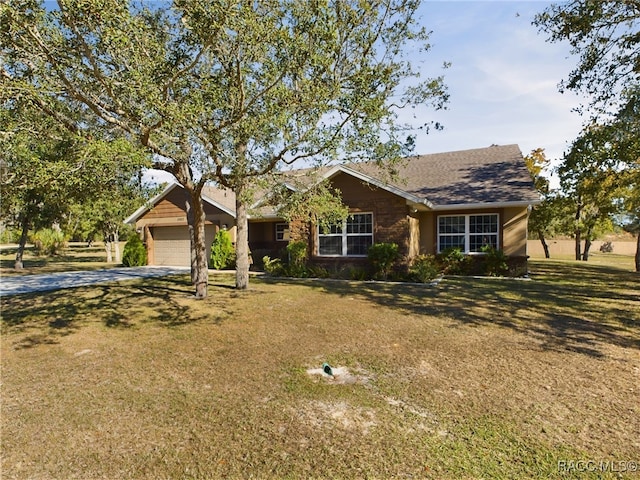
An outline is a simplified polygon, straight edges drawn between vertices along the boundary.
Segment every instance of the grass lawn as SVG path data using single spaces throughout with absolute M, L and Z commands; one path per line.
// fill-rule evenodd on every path
M 2 298 L 2 479 L 383 478 L 637 478 L 638 473 L 626 472 L 640 461 L 640 276 L 632 271 L 633 258 L 601 255 L 586 263 L 555 260 L 531 261 L 531 280 L 447 278 L 435 286 L 330 281 L 253 279 L 249 292 L 234 291 L 232 276 L 212 276 L 208 299 L 196 302 L 187 275 Z M 308 373 L 325 362 L 341 370 L 336 379 Z
M 32 246 L 28 244 L 23 255 L 23 270 L 14 270 L 17 247 L 13 245 L 1 246 L 0 251 L 0 276 L 9 276 L 50 273 L 54 272 L 84 270 L 93 270 L 118 266 L 114 263 L 106 263 L 106 254 L 103 243 L 98 242 L 90 247 L 85 243 L 70 243 L 61 255 L 51 256 L 39 256 L 35 254 Z M 121 241 L 120 250 L 122 251 L 125 243 Z

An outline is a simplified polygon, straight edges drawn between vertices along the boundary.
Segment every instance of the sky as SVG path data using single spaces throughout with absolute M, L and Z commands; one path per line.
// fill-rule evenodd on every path
M 583 103 L 583 99 L 571 92 L 560 94 L 557 86 L 577 64 L 577 58 L 571 55 L 569 44 L 549 43 L 532 23 L 534 17 L 553 2 L 540 0 L 423 0 L 418 19 L 432 33 L 430 37 L 431 49 L 424 53 L 416 53 L 412 61 L 426 78 L 443 75 L 450 97 L 447 110 L 436 111 L 427 106 L 401 112 L 399 119 L 417 126 L 435 120 L 444 126 L 443 131 L 417 132 L 416 155 L 485 147 L 492 145 L 518 144 L 524 156 L 537 148 L 544 148 L 547 158 L 557 163 L 572 140 L 578 136 L 583 120 L 573 109 Z M 448 69 L 441 68 L 446 61 L 452 64 Z M 163 175 L 154 175 L 158 181 Z
M 533 18 L 552 3 L 548 1 L 486 0 L 480 1 L 426 0 L 420 9 L 421 23 L 432 32 L 430 37 L 431 49 L 419 59 L 429 76 L 443 75 L 450 95 L 447 111 L 423 109 L 416 114 L 443 124 L 444 130 L 418 136 L 415 153 L 422 154 L 517 143 L 525 156 L 536 148 L 544 148 L 548 159 L 559 160 L 570 143 L 581 131 L 583 119 L 573 110 L 585 100 L 571 92 L 560 94 L 557 86 L 577 64 L 577 58 L 571 54 L 568 43 L 561 44 L 549 43 L 545 34 L 532 25 Z M 439 69 L 444 61 L 451 62 L 451 67 L 445 70 Z

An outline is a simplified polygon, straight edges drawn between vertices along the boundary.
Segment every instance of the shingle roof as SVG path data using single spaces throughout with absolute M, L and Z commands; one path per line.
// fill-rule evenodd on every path
M 540 199 L 518 145 L 506 145 L 409 157 L 397 167 L 397 176 L 392 179 L 373 162 L 350 163 L 343 166 L 323 167 L 316 169 L 301 169 L 282 172 L 282 179 L 297 189 L 305 189 L 323 177 L 343 172 L 351 173 L 415 202 L 422 201 L 431 208 L 468 207 L 489 204 L 519 204 L 523 205 L 539 203 Z M 233 215 L 235 211 L 235 192 L 206 185 L 203 190 L 205 200 L 218 205 Z M 275 216 L 275 208 L 257 201 L 252 216 Z M 126 220 L 132 221 L 146 211 L 144 206 Z M 155 198 L 153 203 L 163 197 L 173 186 Z
M 235 202 L 236 197 L 234 192 L 229 189 L 205 185 L 202 191 L 202 195 L 216 204 L 217 204 L 230 212 L 235 212 L 236 207 Z
M 531 176 L 525 164 L 519 146 L 509 145 L 424 155 L 409 158 L 406 162 L 398 167 L 398 180 L 385 182 L 412 195 L 426 200 L 436 206 L 469 205 L 489 203 L 508 203 L 512 202 L 535 203 L 541 200 L 534 187 Z M 348 167 L 375 178 L 379 175 L 373 163 L 354 164 Z

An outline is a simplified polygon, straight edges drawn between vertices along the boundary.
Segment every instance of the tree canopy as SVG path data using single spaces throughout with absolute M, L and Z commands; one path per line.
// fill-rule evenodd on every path
M 578 65 L 560 85 L 561 90 L 567 89 L 585 93 L 596 113 L 614 113 L 618 110 L 621 93 L 640 82 L 640 0 L 573 0 L 554 4 L 535 17 L 534 24 L 549 35 L 549 40 L 553 42 L 568 41 L 572 48 L 572 53 L 579 56 Z
M 192 248 L 192 279 L 198 297 L 205 297 L 208 278 L 201 190 L 208 180 L 235 190 L 237 201 L 237 288 L 248 287 L 248 257 L 246 207 L 251 203 L 254 189 L 269 173 L 305 159 L 319 165 L 333 160 L 366 159 L 383 163 L 395 160 L 411 151 L 414 142 L 411 133 L 398 123 L 397 109 L 422 102 L 439 109 L 448 100 L 442 77 L 422 79 L 405 55 L 408 43 L 428 50 L 428 33 L 415 22 L 418 0 L 329 0 L 319 1 L 277 0 L 264 1 L 176 0 L 172 2 L 150 2 L 58 0 L 56 9 L 46 10 L 35 0 L 10 0 L 0 8 L 3 88 L 24 95 L 70 130 L 105 128 L 136 141 L 155 155 L 154 167 L 172 173 L 189 195 L 186 205 Z M 82 111 L 83 121 L 77 121 L 70 112 Z

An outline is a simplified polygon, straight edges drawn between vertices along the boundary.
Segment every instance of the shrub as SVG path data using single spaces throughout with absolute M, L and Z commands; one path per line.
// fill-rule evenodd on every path
M 147 264 L 147 253 L 146 248 L 140 239 L 138 235 L 132 235 L 128 240 L 124 248 L 122 258 L 122 265 L 128 267 L 139 266 L 143 266 Z
M 377 243 L 368 248 L 368 258 L 373 268 L 374 278 L 379 278 L 386 279 L 391 272 L 395 262 L 396 262 L 399 257 L 399 252 L 398 245 L 394 243 Z
M 490 246 L 486 246 L 481 249 L 485 254 L 483 263 L 484 267 L 484 273 L 489 276 L 504 276 L 509 272 L 508 257 L 502 250 L 498 250 Z
M 36 255 L 58 255 L 63 252 L 67 245 L 64 233 L 62 231 L 53 229 L 43 229 L 36 232 L 32 235 L 32 242 L 34 245 Z
M 358 281 L 363 281 L 368 279 L 368 274 L 367 270 L 361 267 L 350 267 L 348 271 L 348 279 Z
M 433 255 L 419 255 L 413 259 L 412 263 L 409 269 L 409 276 L 414 281 L 425 283 L 430 282 L 440 275 L 441 271 L 435 256 Z
M 283 274 L 290 277 L 299 278 L 307 277 L 309 273 L 306 265 L 308 257 L 308 247 L 306 242 L 302 241 L 295 241 L 288 244 L 286 248 L 287 259 L 288 259 L 287 263 L 283 268 Z
M 286 248 L 288 257 L 288 261 L 290 265 L 298 267 L 306 265 L 306 262 L 308 258 L 308 250 L 307 243 L 303 241 L 295 241 L 288 244 Z
M 440 262 L 442 271 L 444 274 L 459 275 L 463 275 L 468 273 L 472 263 L 472 259 L 464 254 L 459 248 L 448 248 L 438 255 L 438 261 Z
M 283 274 L 283 266 L 281 260 L 278 258 L 272 259 L 268 256 L 263 256 L 262 260 L 265 272 L 270 275 L 277 276 Z
M 219 230 L 216 235 L 211 246 L 210 263 L 211 268 L 218 270 L 228 268 L 233 268 L 235 261 L 235 250 L 232 243 L 230 235 L 227 230 Z

